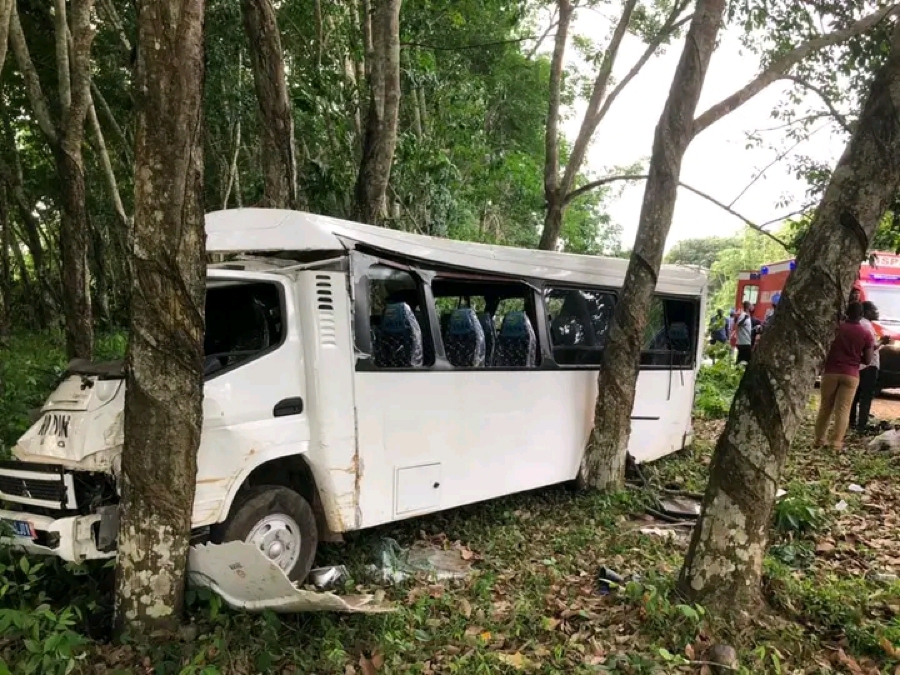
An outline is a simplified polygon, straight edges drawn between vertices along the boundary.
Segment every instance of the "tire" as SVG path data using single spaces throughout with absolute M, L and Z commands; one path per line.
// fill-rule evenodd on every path
M 309 503 L 298 493 L 288 488 L 277 486 L 259 486 L 250 489 L 238 496 L 226 521 L 214 527 L 210 537 L 214 542 L 243 541 L 258 545 L 265 555 L 282 568 L 292 582 L 299 583 L 305 579 L 312 567 L 317 547 L 318 539 L 315 515 Z

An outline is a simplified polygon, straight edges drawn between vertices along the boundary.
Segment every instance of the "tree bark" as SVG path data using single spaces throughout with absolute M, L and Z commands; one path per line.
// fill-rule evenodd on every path
M 203 164 L 202 121 L 204 0 L 140 0 L 138 7 L 138 51 L 136 71 L 137 112 L 135 154 L 135 202 L 131 329 L 126 371 L 125 440 L 122 469 L 123 490 L 116 579 L 116 625 L 119 632 L 129 630 L 145 634 L 177 626 L 182 608 L 202 416 L 202 375 L 205 281 L 205 241 L 202 198 Z
M 92 317 L 89 268 L 88 264 L 89 230 L 87 219 L 84 168 L 82 149 L 86 116 L 90 103 L 90 55 L 94 32 L 90 22 L 93 0 L 72 0 L 71 5 L 71 22 L 60 22 L 59 15 L 66 12 L 58 6 L 66 4 L 61 0 L 57 0 L 57 63 L 60 70 L 60 93 L 62 111 L 57 158 L 57 167 L 61 182 L 62 198 L 62 212 L 60 236 L 63 270 L 63 308 L 65 317 L 67 354 L 69 358 L 91 358 L 93 346 Z M 67 31 L 71 32 L 72 40 L 71 60 L 62 57 L 68 54 Z
M 10 234 L 11 227 L 9 221 L 9 213 L 6 189 L 0 185 L 0 296 L 2 296 L 2 304 L 0 304 L 0 339 L 9 333 L 12 314 L 12 281 L 10 261 L 10 248 L 13 240 Z
M 361 222 L 378 224 L 383 217 L 385 200 L 397 139 L 400 96 L 400 72 L 399 19 L 401 0 L 374 0 L 374 10 L 371 17 L 363 17 L 363 26 L 370 20 L 371 58 L 367 57 L 369 103 L 359 171 L 355 189 L 354 217 Z
M 580 467 L 579 482 L 582 486 L 612 490 L 621 486 L 624 478 L 624 467 L 644 330 L 660 267 L 666 238 L 671 224 L 683 157 L 693 137 L 694 114 L 725 10 L 725 0 L 698 0 L 666 104 L 657 127 L 635 244 L 626 274 L 624 286 L 616 305 L 613 323 L 599 372 L 599 390 L 595 412 L 594 427 Z
M 855 131 L 834 172 L 797 256 L 797 265 L 786 286 L 771 328 L 764 334 L 745 373 L 734 400 L 729 418 L 715 448 L 701 516 L 694 530 L 678 587 L 687 597 L 719 613 L 734 614 L 751 610 L 757 601 L 771 515 L 780 476 L 791 442 L 802 420 L 813 383 L 833 339 L 835 327 L 875 229 L 900 187 L 900 26 L 893 32 L 890 57 L 874 78 Z
M 9 40 L 9 31 L 15 0 L 0 0 L 0 74 L 2 72 L 8 48 Z
M 559 115 L 566 43 L 573 10 L 570 0 L 558 0 L 558 12 L 559 16 L 550 68 L 547 118 L 545 128 L 544 190 L 546 211 L 545 223 L 539 245 L 540 250 L 555 250 L 562 222 L 562 212 L 563 208 L 559 172 L 560 165 L 559 152 Z
M 299 206 L 295 139 L 293 113 L 286 82 L 284 57 L 275 9 L 271 0 L 242 0 L 241 4 L 245 30 L 248 37 L 252 68 L 261 121 L 262 135 L 262 158 L 264 181 L 264 198 L 261 206 L 273 208 L 295 209 Z

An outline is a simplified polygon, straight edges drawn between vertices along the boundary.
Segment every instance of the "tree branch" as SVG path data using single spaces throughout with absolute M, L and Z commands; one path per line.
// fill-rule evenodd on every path
M 8 47 L 8 37 L 13 9 L 16 0 L 0 0 L 0 74 L 2 72 Z
M 95 144 L 107 181 L 114 209 L 122 225 L 126 229 L 130 227 L 130 221 L 125 210 L 118 187 L 117 181 L 99 122 L 94 104 L 91 99 L 88 111 L 88 115 L 95 139 Z
M 680 19 L 672 22 L 668 29 L 664 27 L 648 45 L 638 60 L 625 76 L 610 93 L 599 112 L 598 116 L 602 120 L 608 112 L 614 102 L 629 83 L 636 77 L 663 42 L 676 30 L 691 21 L 694 14 L 690 14 Z M 687 3 L 683 3 L 669 18 L 673 18 L 682 12 Z
M 51 146 L 56 146 L 58 142 L 56 128 L 51 117 L 47 100 L 42 90 L 39 77 L 31 57 L 14 1 L 9 30 L 9 41 L 25 83 L 26 91 L 34 113 L 35 119 Z
M 742 220 L 745 224 L 783 246 L 787 248 L 786 243 L 727 205 L 706 193 L 683 182 L 679 181 L 679 186 L 712 203 L 738 219 Z M 626 175 L 608 176 L 588 183 L 571 192 L 566 196 L 565 203 L 567 204 L 590 191 L 611 183 L 621 181 L 639 181 L 649 179 L 647 174 L 641 175 Z
M 69 62 L 68 25 L 66 14 L 66 0 L 54 0 L 55 45 L 56 49 L 57 75 L 61 112 L 61 116 L 64 120 L 68 114 L 71 103 L 71 78 Z
M 570 0 L 558 0 L 559 14 L 559 26 L 555 38 L 554 49 L 551 61 L 549 83 L 548 109 L 545 136 L 545 156 L 544 179 L 545 197 L 557 192 L 559 180 L 559 146 L 558 131 L 562 76 L 565 52 L 569 26 L 573 10 Z
M 131 42 L 126 33 L 124 27 L 112 0 L 99 0 L 102 6 L 104 11 L 107 15 L 108 19 L 115 29 L 124 48 L 126 54 L 130 58 L 132 50 Z
M 766 172 L 783 159 L 801 144 L 810 138 L 806 137 L 799 140 L 785 150 L 777 154 L 775 158 L 768 163 L 763 169 L 759 171 L 741 191 L 727 206 L 733 207 L 749 190 L 758 180 L 764 176 Z M 810 136 L 820 130 L 825 127 L 815 130 Z
M 892 4 L 862 18 L 844 29 L 825 34 L 804 43 L 774 61 L 759 75 L 741 89 L 709 108 L 694 121 L 694 135 L 698 134 L 723 117 L 735 110 L 771 84 L 780 79 L 791 68 L 811 53 L 839 43 L 870 29 L 888 17 L 900 13 L 900 2 Z
M 121 146 L 128 164 L 133 164 L 132 154 L 130 149 L 131 145 L 123 130 L 117 122 L 109 105 L 94 81 L 92 79 L 91 88 L 92 100 L 100 105 L 100 108 L 113 132 L 116 136 Z
M 612 72 L 620 47 L 628 28 L 637 0 L 626 0 L 618 22 L 616 26 L 593 85 L 592 91 L 584 117 L 565 169 L 560 188 L 563 193 L 568 192 L 583 162 L 589 144 L 594 133 L 602 118 L 598 113 L 605 96 Z
M 845 116 L 837 110 L 833 103 L 829 99 L 823 90 L 802 78 L 794 75 L 786 74 L 782 79 L 790 80 L 803 87 L 817 94 L 828 109 L 829 113 L 848 134 L 852 135 L 853 131 Z

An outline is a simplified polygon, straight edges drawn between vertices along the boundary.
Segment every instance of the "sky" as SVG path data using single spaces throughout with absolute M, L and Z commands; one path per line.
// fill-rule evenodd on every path
M 682 181 L 728 204 L 786 147 L 782 130 L 765 132 L 761 146 L 747 148 L 747 133 L 778 126 L 769 116 L 787 89 L 776 83 L 699 135 L 689 147 L 682 166 Z M 612 174 L 614 167 L 649 159 L 654 131 L 667 96 L 683 44 L 681 40 L 650 61 L 621 94 L 597 130 L 583 168 L 598 176 Z M 754 223 L 770 221 L 805 205 L 806 183 L 791 176 L 787 162 L 790 156 L 771 168 L 732 207 Z M 742 50 L 737 30 L 726 30 L 721 33 L 720 46 L 713 55 L 698 107 L 698 113 L 739 89 L 760 71 L 757 56 Z M 682 239 L 733 234 L 744 228 L 744 222 L 693 193 L 680 188 L 666 250 Z M 644 183 L 628 183 L 619 197 L 611 201 L 609 212 L 615 222 L 623 227 L 622 246 L 630 249 L 634 240 L 643 195 Z M 793 154 L 801 153 L 834 164 L 843 150 L 846 141 L 826 128 L 798 147 Z M 591 9 L 583 9 L 575 16 L 574 29 L 605 46 L 610 30 L 610 19 Z M 621 79 L 645 48 L 640 40 L 628 35 L 622 45 L 614 71 L 614 78 Z M 582 101 L 575 105 L 562 127 L 567 138 L 574 141 L 586 104 Z M 567 53 L 570 64 L 578 59 L 570 45 Z

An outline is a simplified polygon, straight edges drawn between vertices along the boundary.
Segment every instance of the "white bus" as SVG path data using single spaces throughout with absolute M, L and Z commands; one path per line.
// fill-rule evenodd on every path
M 240 540 L 252 544 L 296 582 L 307 577 L 319 541 L 336 540 L 348 532 L 574 479 L 592 424 L 597 387 L 597 370 L 628 261 L 468 243 L 427 237 L 298 212 L 240 208 L 207 215 L 208 250 L 234 259 L 209 266 L 206 311 L 204 417 L 192 520 L 196 543 Z M 36 422 L 14 448 L 14 460 L 0 463 L 0 498 L 8 539 L 30 551 L 75 561 L 115 556 L 124 411 L 123 364 L 73 362 Z M 639 463 L 657 459 L 689 444 L 695 378 L 702 351 L 706 277 L 694 269 L 665 265 L 660 273 L 641 360 L 629 451 Z

